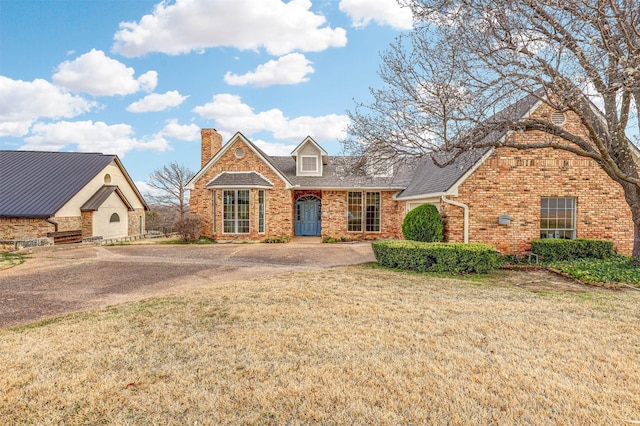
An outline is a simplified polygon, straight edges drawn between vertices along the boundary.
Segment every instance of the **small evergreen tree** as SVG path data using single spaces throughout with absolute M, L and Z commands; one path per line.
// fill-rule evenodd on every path
M 402 231 L 405 239 L 424 242 L 439 242 L 443 240 L 443 229 L 444 227 L 442 218 L 435 205 L 431 204 L 423 204 L 409 211 L 405 217 L 402 226 Z

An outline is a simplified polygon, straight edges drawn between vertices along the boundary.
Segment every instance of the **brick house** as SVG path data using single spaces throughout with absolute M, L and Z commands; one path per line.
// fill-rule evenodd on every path
M 436 205 L 445 219 L 445 240 L 452 242 L 481 242 L 493 244 L 503 253 L 517 254 L 530 250 L 532 238 L 597 238 L 613 240 L 620 253 L 631 255 L 633 240 L 633 222 L 620 185 L 610 179 L 595 161 L 564 151 L 548 149 L 521 151 L 503 148 L 479 150 L 463 154 L 452 164 L 443 168 L 436 166 L 430 158 L 393 166 L 386 170 L 372 169 L 359 158 L 329 156 L 312 138 L 306 137 L 288 157 L 268 156 L 243 135 L 237 132 L 223 147 L 221 136 L 213 129 L 202 129 L 202 167 L 186 187 L 191 190 L 190 211 L 204 218 L 203 234 L 218 240 L 259 240 L 269 237 L 314 235 L 363 239 L 402 238 L 401 224 L 406 212 L 421 204 L 431 203 Z M 509 108 L 512 114 L 547 117 L 577 132 L 581 129 L 576 117 L 551 111 L 532 97 L 527 97 Z M 519 133 L 495 133 L 488 136 L 497 140 L 504 138 L 519 141 L 550 137 L 544 133 L 531 131 Z
M 0 151 L 0 241 L 9 241 L 53 238 L 56 242 L 75 241 L 91 237 L 118 238 L 143 234 L 145 229 L 145 212 L 148 206 L 116 155 L 92 153 L 19 151 Z

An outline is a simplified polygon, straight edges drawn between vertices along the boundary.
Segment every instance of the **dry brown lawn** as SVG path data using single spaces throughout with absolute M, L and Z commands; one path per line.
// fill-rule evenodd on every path
M 437 278 L 364 267 L 350 267 L 280 275 L 264 279 L 230 283 L 213 283 L 207 288 L 76 314 L 16 329 L 0 330 L 0 424 L 290 424 L 448 424 L 539 425 L 637 424 L 640 420 L 640 292 L 607 290 L 585 287 L 583 291 L 536 291 L 508 284 L 505 271 L 484 280 Z

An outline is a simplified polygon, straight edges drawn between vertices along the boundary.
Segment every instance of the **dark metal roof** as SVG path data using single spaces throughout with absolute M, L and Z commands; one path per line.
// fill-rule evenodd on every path
M 218 188 L 241 187 L 273 187 L 273 184 L 256 172 L 250 171 L 252 172 L 223 172 L 210 181 L 206 186 L 207 189 Z
M 54 152 L 22 151 L 10 151 L 0 150 L 0 217 L 51 217 L 82 188 L 111 162 L 117 156 L 94 153 Z
M 117 186 L 113 185 L 103 185 L 100 189 L 81 206 L 80 211 L 97 211 L 110 195 L 114 192 L 116 193 L 127 207 L 130 212 L 133 208 L 122 192 L 121 192 Z

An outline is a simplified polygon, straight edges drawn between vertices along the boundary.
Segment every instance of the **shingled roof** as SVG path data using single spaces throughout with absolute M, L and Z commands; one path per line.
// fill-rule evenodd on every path
M 27 151 L 12 151 L 0 150 L 0 217 L 15 217 L 34 218 L 51 217 L 82 188 L 111 162 L 118 157 L 114 155 L 107 155 L 95 153 L 49 152 Z
M 261 175 L 256 172 L 249 171 L 247 172 L 222 172 L 207 183 L 206 188 L 209 189 L 217 188 L 234 187 L 261 188 L 270 188 L 274 185 Z

